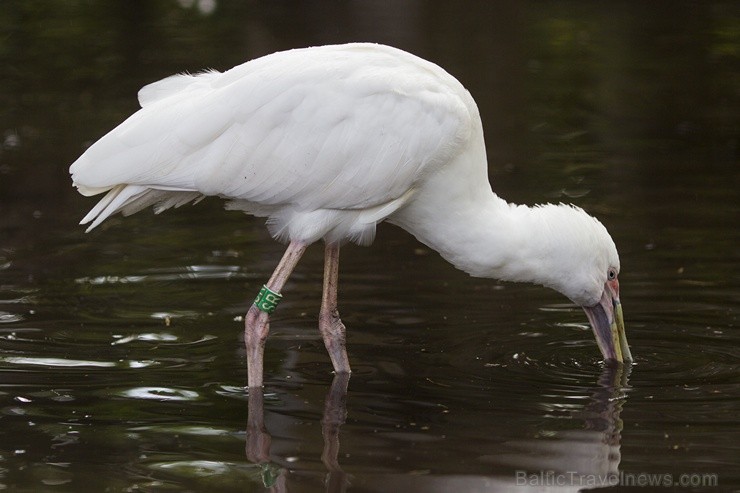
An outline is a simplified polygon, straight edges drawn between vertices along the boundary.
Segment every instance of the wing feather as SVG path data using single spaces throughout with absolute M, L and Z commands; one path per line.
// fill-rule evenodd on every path
M 297 214 L 323 210 L 380 210 L 402 197 L 425 176 L 446 163 L 468 138 L 472 119 L 466 90 L 453 78 L 437 66 L 399 50 L 371 45 L 345 45 L 282 52 L 248 62 L 224 73 L 212 72 L 195 76 L 175 76 L 144 87 L 139 94 L 143 108 L 90 147 L 70 168 L 75 184 L 84 195 L 115 189 L 113 198 L 106 197 L 90 214 L 99 218 L 122 206 L 122 196 L 132 201 L 139 188 L 219 196 L 231 199 L 243 209 Z M 280 226 L 283 230 L 291 219 L 285 219 Z
M 142 108 L 149 104 L 171 96 L 187 89 L 193 89 L 195 84 L 206 84 L 219 76 L 220 72 L 214 70 L 210 70 L 195 75 L 183 74 L 179 74 L 167 77 L 161 80 L 142 87 L 138 94 L 138 100 Z

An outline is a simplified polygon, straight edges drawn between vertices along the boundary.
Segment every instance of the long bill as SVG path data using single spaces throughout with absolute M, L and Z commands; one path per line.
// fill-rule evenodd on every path
M 597 343 L 605 360 L 610 361 L 616 361 L 620 363 L 633 361 L 626 337 L 622 308 L 619 297 L 619 286 L 617 280 L 605 282 L 602 296 L 599 302 L 592 306 L 583 308 L 593 329 Z

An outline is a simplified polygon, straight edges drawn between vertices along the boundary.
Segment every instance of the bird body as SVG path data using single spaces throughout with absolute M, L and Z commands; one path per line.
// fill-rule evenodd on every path
M 403 51 L 374 45 L 358 44 L 287 51 L 253 60 L 223 73 L 207 72 L 196 75 L 176 75 L 144 87 L 139 94 L 142 109 L 90 147 L 70 168 L 76 185 L 83 195 L 112 190 L 110 204 L 89 217 L 93 227 L 115 212 L 131 213 L 158 202 L 159 210 L 211 194 L 231 199 L 230 207 L 269 218 L 272 234 L 286 240 L 350 239 L 365 245 L 372 241 L 376 224 L 406 203 L 424 176 L 436 172 L 466 142 L 477 114 L 474 101 L 457 81 L 437 66 Z
M 195 75 L 176 75 L 144 87 L 138 94 L 142 108 L 90 147 L 70 168 L 74 184 L 84 196 L 108 192 L 83 220 L 91 229 L 116 212 L 131 214 L 153 204 L 156 212 L 210 195 L 229 199 L 228 207 L 266 218 L 272 236 L 292 244 L 270 282 L 281 288 L 306 245 L 322 239 L 327 243 L 325 293 L 321 321 L 328 349 L 339 338 L 344 353 L 344 328 L 327 337 L 335 318 L 337 245 L 349 240 L 365 246 L 373 241 L 376 225 L 385 220 L 401 226 L 459 268 L 475 276 L 539 283 L 556 289 L 586 309 L 605 358 L 622 359 L 622 351 L 629 355 L 625 337 L 615 336 L 614 319 L 619 302 L 617 276 L 620 267 L 616 247 L 603 225 L 580 209 L 569 205 L 526 206 L 509 204 L 494 193 L 488 180 L 483 128 L 475 101 L 461 83 L 437 65 L 403 51 L 383 45 L 359 43 L 288 50 L 253 60 L 225 72 L 210 71 Z M 331 355 L 336 369 L 350 368 Z

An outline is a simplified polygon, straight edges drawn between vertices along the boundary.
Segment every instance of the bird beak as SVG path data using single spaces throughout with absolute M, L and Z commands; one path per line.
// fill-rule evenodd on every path
M 619 297 L 619 285 L 617 279 L 605 283 L 603 292 L 600 301 L 591 307 L 583 307 L 594 332 L 597 343 L 606 361 L 612 360 L 620 363 L 627 362 L 632 362 L 633 359 L 627 342 L 621 305 Z

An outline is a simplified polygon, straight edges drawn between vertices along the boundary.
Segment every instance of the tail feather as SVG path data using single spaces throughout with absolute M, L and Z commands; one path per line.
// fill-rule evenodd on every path
M 120 184 L 119 186 L 115 187 L 108 192 L 85 216 L 80 222 L 79 224 L 87 224 L 100 214 L 103 209 L 105 209 L 116 196 L 125 186 Z
M 86 224 L 92 221 L 86 232 L 90 231 L 96 227 L 103 221 L 123 208 L 129 203 L 134 202 L 141 194 L 146 192 L 146 187 L 131 185 L 118 185 L 110 190 L 82 220 L 79 224 Z
M 178 207 L 192 201 L 198 201 L 204 197 L 198 192 L 184 191 L 160 190 L 138 185 L 117 185 L 110 190 L 90 211 L 81 221 L 80 224 L 91 223 L 86 232 L 91 231 L 106 219 L 116 213 L 121 212 L 127 216 L 153 205 L 157 214 L 171 207 Z

